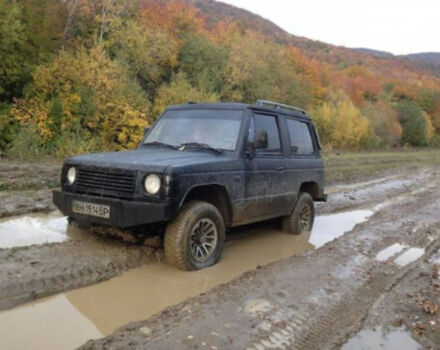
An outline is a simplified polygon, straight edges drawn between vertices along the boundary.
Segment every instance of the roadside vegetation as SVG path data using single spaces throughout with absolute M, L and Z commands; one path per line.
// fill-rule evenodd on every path
M 440 80 L 409 65 L 330 47 L 318 50 L 310 44 L 275 38 L 239 18 L 210 14 L 183 0 L 0 0 L 0 153 L 16 160 L 48 156 L 63 157 L 69 154 L 101 150 L 119 150 L 133 148 L 139 141 L 146 125 L 153 123 L 167 105 L 191 101 L 235 101 L 251 103 L 263 98 L 300 106 L 308 110 L 316 123 L 326 149 L 361 150 L 407 146 L 420 147 L 440 145 Z
M 379 177 L 393 174 L 397 175 L 404 171 L 409 171 L 426 166 L 436 166 L 440 165 L 440 150 L 434 149 L 421 149 L 417 150 L 414 149 L 410 150 L 380 151 L 341 152 L 331 151 L 323 154 L 326 170 L 326 184 L 348 183 L 374 179 Z
M 396 172 L 409 171 L 422 167 L 440 165 L 440 149 L 407 149 L 406 150 L 384 151 L 324 151 L 323 156 L 326 168 L 326 185 L 332 185 L 342 183 L 348 183 L 371 180 L 383 176 L 391 175 Z M 49 158 L 41 158 L 36 161 L 15 161 L 2 158 L 0 164 L 0 197 L 7 197 L 19 193 L 28 197 L 32 195 L 35 191 L 59 187 L 59 173 L 63 162 Z

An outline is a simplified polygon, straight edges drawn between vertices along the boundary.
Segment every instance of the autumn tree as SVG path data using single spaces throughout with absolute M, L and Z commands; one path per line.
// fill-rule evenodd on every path
M 368 120 L 373 133 L 377 137 L 379 142 L 378 146 L 384 147 L 391 146 L 396 146 L 400 145 L 402 134 L 402 128 L 399 122 L 398 115 L 396 111 L 390 105 L 383 102 L 374 103 L 370 102 L 365 104 L 362 109 L 362 113 Z
M 247 33 L 245 36 L 239 35 L 232 41 L 228 61 L 226 67 L 226 83 L 222 95 L 224 100 L 240 101 L 253 103 L 258 99 L 271 99 L 281 102 L 293 104 L 305 107 L 309 105 L 313 89 L 311 81 L 305 76 L 298 73 L 295 63 L 290 54 L 288 49 L 277 44 L 272 43 L 255 33 Z
M 183 0 L 171 0 L 167 1 L 153 0 L 143 0 L 140 5 L 139 21 L 149 28 L 159 28 L 168 32 L 177 38 L 180 38 L 186 34 L 202 32 L 204 25 L 203 19 L 198 14 L 198 9 Z
M 360 111 L 353 103 L 347 95 L 341 91 L 330 93 L 329 99 L 320 106 L 314 109 L 311 114 L 315 122 L 323 142 L 328 148 L 343 149 L 359 149 L 362 142 L 369 134 L 369 124 L 367 119 L 361 115 Z
M 191 85 L 184 73 L 180 73 L 173 77 L 173 78 L 169 84 L 165 84 L 159 88 L 153 109 L 153 114 L 154 118 L 158 118 L 168 106 L 177 104 L 186 103 L 190 101 L 205 102 L 214 102 L 218 101 L 218 97 L 216 94 L 201 90 Z
M 143 88 L 148 92 L 150 96 L 154 96 L 156 90 L 164 81 L 170 77 L 173 70 L 177 63 L 177 58 L 179 46 L 176 40 L 167 31 L 156 28 L 150 28 L 141 23 L 132 20 L 127 22 L 121 30 L 113 35 L 110 39 L 110 51 L 116 59 L 126 65 L 129 70 L 138 80 Z
M 93 142 L 99 141 L 102 148 L 107 149 L 115 149 L 132 148 L 141 140 L 143 128 L 148 124 L 148 106 L 147 99 L 137 84 L 130 78 L 125 69 L 109 59 L 101 48 L 95 47 L 90 50 L 82 49 L 74 53 L 61 51 L 58 57 L 50 64 L 38 68 L 34 75 L 34 85 L 27 97 L 16 102 L 11 114 L 24 125 L 32 124 L 36 125 L 46 144 L 56 145 L 60 136 L 71 135 Z

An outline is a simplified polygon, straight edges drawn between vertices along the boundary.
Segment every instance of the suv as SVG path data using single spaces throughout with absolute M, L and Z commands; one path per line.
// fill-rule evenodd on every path
M 53 200 L 62 213 L 81 224 L 107 226 L 127 230 L 145 231 L 154 227 L 154 231 L 164 234 L 165 261 L 183 270 L 199 270 L 215 264 L 220 260 L 227 230 L 232 227 L 282 217 L 282 229 L 295 235 L 311 230 L 314 222 L 314 201 L 326 201 L 323 189 L 324 175 L 323 162 L 320 155 L 320 142 L 315 128 L 305 111 L 295 107 L 260 100 L 254 105 L 231 103 L 202 104 L 194 103 L 169 107 L 151 128 L 146 130 L 144 139 L 136 150 L 75 156 L 67 159 L 63 167 L 61 180 L 62 190 L 53 192 Z

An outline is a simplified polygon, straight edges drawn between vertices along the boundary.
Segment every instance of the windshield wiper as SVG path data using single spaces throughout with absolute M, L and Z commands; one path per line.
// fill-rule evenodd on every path
M 182 149 L 186 149 L 190 147 L 205 149 L 213 151 L 220 154 L 223 153 L 223 150 L 216 148 L 204 143 L 192 142 L 188 143 L 185 143 L 179 146 L 181 147 L 178 148 Z
M 169 148 L 173 149 L 178 150 L 180 147 L 165 143 L 156 141 L 152 142 L 144 143 L 144 145 L 160 146 Z

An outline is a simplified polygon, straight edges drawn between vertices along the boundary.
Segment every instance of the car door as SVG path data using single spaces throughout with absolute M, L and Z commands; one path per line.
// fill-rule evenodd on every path
M 285 176 L 288 181 L 289 192 L 295 193 L 295 199 L 301 186 L 303 183 L 313 182 L 320 183 L 322 180 L 322 162 L 319 157 L 318 150 L 313 140 L 313 136 L 310 123 L 292 118 L 287 117 L 285 120 L 288 133 L 289 144 L 290 148 L 288 157 L 286 159 L 286 167 Z
M 286 205 L 284 198 L 284 188 L 287 182 L 284 178 L 285 174 L 285 155 L 283 151 L 280 129 L 279 118 L 277 115 L 256 113 L 252 116 L 249 137 L 252 142 L 259 131 L 266 130 L 268 138 L 268 143 L 266 148 L 256 148 L 254 157 L 246 159 L 246 217 L 248 222 L 256 221 L 278 216 L 285 215 Z

